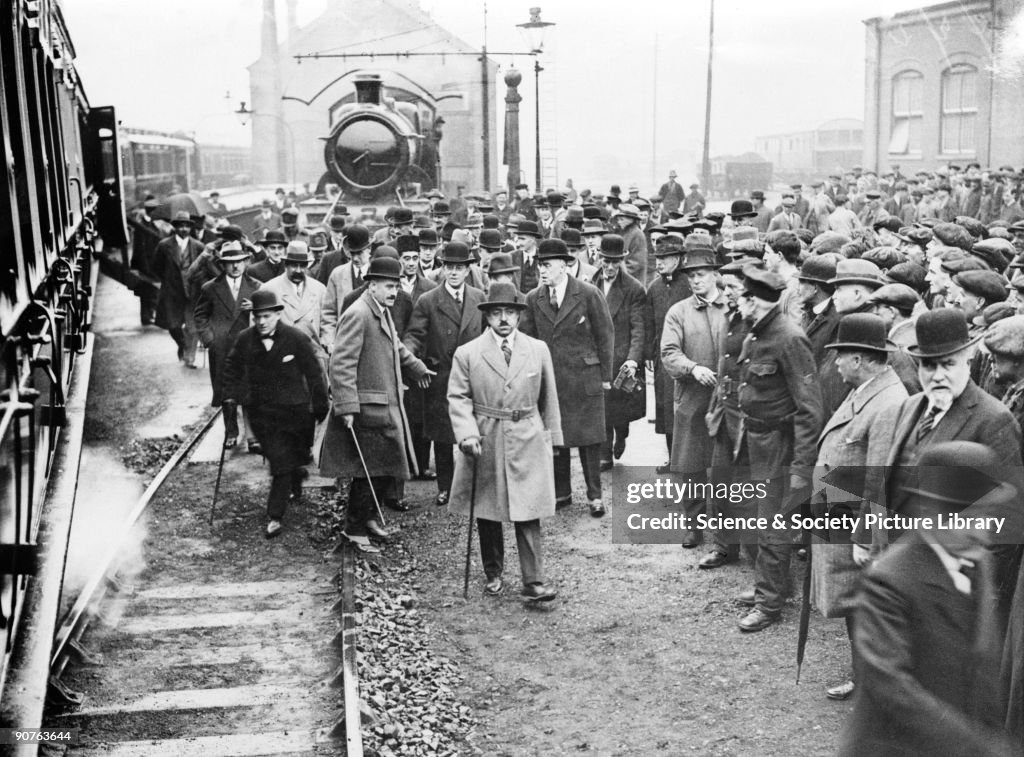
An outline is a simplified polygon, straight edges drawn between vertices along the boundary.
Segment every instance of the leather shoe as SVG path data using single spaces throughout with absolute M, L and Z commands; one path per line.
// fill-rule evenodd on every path
M 257 441 L 251 441 L 247 443 L 247 449 L 248 453 L 255 454 L 261 454 L 262 450 L 260 443 Z
M 617 440 L 614 445 L 613 452 L 613 456 L 616 460 L 621 458 L 624 453 L 626 443 L 624 439 L 622 440 Z
M 342 532 L 342 537 L 351 544 L 354 548 L 363 553 L 370 554 L 377 554 L 381 552 L 380 548 L 372 544 L 367 536 L 363 535 L 350 535 L 346 532 Z
M 754 609 L 737 623 L 742 632 L 759 632 L 777 622 L 778 617 L 774 615 L 770 615 L 758 609 Z
M 598 499 L 588 501 L 591 516 L 597 518 L 603 517 L 607 512 L 602 500 Z
M 557 509 L 561 509 L 570 506 L 572 503 L 572 499 L 571 495 L 566 497 L 556 498 L 555 505 Z
M 754 589 L 750 589 L 735 597 L 735 602 L 741 606 L 752 607 L 756 606 L 756 595 Z
M 416 509 L 417 505 L 409 503 L 407 500 L 395 498 L 384 498 L 384 505 L 390 509 L 400 512 L 407 512 L 411 510 Z
M 283 529 L 281 521 L 276 520 L 270 520 L 266 528 L 266 536 L 268 539 L 273 538 L 281 534 Z
M 614 467 L 614 462 L 610 460 L 600 460 L 600 472 L 604 472 L 610 470 Z
M 225 449 L 231 449 L 235 447 L 237 443 L 237 437 L 233 436 L 225 438 L 223 445 Z
M 831 687 L 826 690 L 826 697 L 832 700 L 839 701 L 847 700 L 854 692 L 855 688 L 855 684 L 853 680 L 848 680 L 838 685 Z
M 708 570 L 718 568 L 727 564 L 732 561 L 727 554 L 719 551 L 712 551 L 701 559 L 698 564 L 698 568 Z
M 444 506 L 448 504 L 450 494 L 449 491 L 442 491 L 438 493 L 435 499 L 435 506 Z
M 489 579 L 484 588 L 484 593 L 489 596 L 495 596 L 501 593 L 504 587 L 504 583 L 501 576 L 497 576 Z
M 687 549 L 693 549 L 700 545 L 702 541 L 702 534 L 694 530 L 687 530 L 682 538 L 682 548 Z
M 437 479 L 436 473 L 430 471 L 424 471 L 416 476 L 416 480 L 425 481 L 432 481 Z
M 659 466 L 657 466 L 656 471 L 659 474 L 666 474 L 671 472 L 671 465 L 669 461 Z
M 387 531 L 374 519 L 369 519 L 366 524 L 366 529 L 369 535 L 373 536 L 380 539 L 385 540 L 390 538 L 391 534 Z
M 806 547 L 800 547 L 795 550 L 795 555 L 798 560 L 805 562 L 808 560 L 808 551 Z
M 521 592 L 521 597 L 530 602 L 548 602 L 554 600 L 557 595 L 555 591 L 541 584 L 532 584 L 524 587 Z

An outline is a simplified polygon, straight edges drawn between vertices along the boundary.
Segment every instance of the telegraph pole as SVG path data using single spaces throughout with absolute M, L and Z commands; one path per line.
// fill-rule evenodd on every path
M 707 82 L 706 105 L 702 162 L 702 188 L 706 196 L 710 196 L 711 188 L 710 136 L 712 95 L 712 78 L 714 31 L 714 8 L 715 0 L 710 0 L 709 45 L 707 72 Z

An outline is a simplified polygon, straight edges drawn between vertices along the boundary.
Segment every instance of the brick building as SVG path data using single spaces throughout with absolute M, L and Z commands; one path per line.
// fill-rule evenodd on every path
M 984 166 L 1024 165 L 1024 141 L 1019 138 L 1024 117 L 1024 79 L 1003 74 L 1002 46 L 1006 30 L 1024 5 L 1024 0 L 960 0 L 866 20 L 865 167 L 883 171 L 897 164 L 907 176 L 920 169 L 930 170 L 943 165 L 977 162 Z

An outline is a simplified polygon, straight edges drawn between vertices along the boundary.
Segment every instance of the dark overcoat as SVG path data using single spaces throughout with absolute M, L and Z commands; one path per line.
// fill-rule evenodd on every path
M 447 386 L 455 351 L 458 347 L 471 341 L 480 335 L 482 330 L 482 315 L 477 306 L 486 298 L 481 290 L 465 285 L 461 310 L 445 285 L 439 285 L 422 295 L 415 304 L 403 341 L 407 348 L 437 374 L 425 392 L 423 414 L 424 437 L 438 443 L 456 444 L 448 411 Z
M 213 397 L 211 403 L 214 407 L 220 406 L 223 394 L 223 368 L 229 351 L 238 335 L 250 325 L 250 310 L 241 309 L 242 302 L 250 298 L 261 284 L 243 273 L 239 285 L 239 297 L 235 300 L 225 273 L 215 279 L 206 283 L 201 289 L 195 308 L 195 322 L 199 339 L 208 351 Z
M 617 375 L 625 361 L 632 360 L 637 364 L 636 377 L 641 388 L 639 392 L 626 393 L 614 388 L 605 392 L 606 416 L 606 426 L 623 426 L 646 415 L 646 376 L 644 368 L 644 354 L 646 346 L 645 323 L 645 304 L 646 294 L 642 285 L 624 270 L 620 270 L 605 297 L 613 325 L 614 335 L 613 375 Z M 604 295 L 602 272 L 596 272 L 590 281 Z
M 645 352 L 645 359 L 652 361 L 654 372 L 655 406 L 655 432 L 659 434 L 671 434 L 673 421 L 674 381 L 665 371 L 661 360 L 660 349 L 661 338 L 666 315 L 672 305 L 689 297 L 692 293 L 686 276 L 681 271 L 675 271 L 670 277 L 658 276 L 652 281 L 647 290 L 645 308 L 645 334 L 647 342 Z
M 354 414 L 354 430 L 371 477 L 386 476 L 408 480 L 416 469 L 409 424 L 403 405 L 403 370 L 413 383 L 426 375 L 426 366 L 408 350 L 393 331 L 370 293 L 366 291 L 340 318 L 330 362 L 330 381 L 334 406 L 326 429 L 320 464 L 321 475 L 333 477 L 366 477 L 351 431 L 345 429 L 339 415 Z
M 569 276 L 563 301 L 557 312 L 551 306 L 549 288 L 543 284 L 528 293 L 519 329 L 527 335 L 540 339 L 548 345 L 553 358 L 561 417 L 564 447 L 577 447 L 600 443 L 605 440 L 605 410 L 603 382 L 611 382 L 613 377 L 614 329 L 606 301 L 600 292 L 592 285 Z
M 156 324 L 165 329 L 181 328 L 186 322 L 191 323 L 193 314 L 194 298 L 187 281 L 187 271 L 203 251 L 204 246 L 197 240 L 189 236 L 183 255 L 179 247 L 176 234 L 164 239 L 157 245 L 154 257 L 154 273 L 161 283 L 156 309 Z
M 914 532 L 892 547 L 864 573 L 854 616 L 854 674 L 858 685 L 852 713 L 847 720 L 837 754 L 841 757 L 930 757 L 934 755 L 1006 756 L 1013 754 L 1005 735 L 995 679 L 998 672 L 999 639 L 978 622 L 978 590 L 966 595 L 957 589 L 935 551 Z
M 636 279 L 646 285 L 648 278 L 648 261 L 647 242 L 644 234 L 638 222 L 633 222 L 622 233 L 626 254 L 624 264 L 627 272 Z
M 251 326 L 240 333 L 228 355 L 224 371 L 223 400 L 235 400 L 245 408 L 252 429 L 260 443 L 273 475 L 287 473 L 309 462 L 315 419 L 326 417 L 329 407 L 326 381 L 321 363 L 315 352 L 316 347 L 303 332 L 279 321 L 271 350 L 266 349 L 256 328 Z

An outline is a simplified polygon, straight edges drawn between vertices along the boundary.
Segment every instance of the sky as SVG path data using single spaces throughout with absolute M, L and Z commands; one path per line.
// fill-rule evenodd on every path
M 528 48 L 516 25 L 528 21 L 530 6 L 541 5 L 543 21 L 554 22 L 544 43 L 541 110 L 545 143 L 554 143 L 561 178 L 574 177 L 579 188 L 595 177 L 617 176 L 623 182 L 660 183 L 671 166 L 686 180 L 695 176 L 703 141 L 710 0 L 556 0 L 469 2 L 465 0 L 420 0 L 420 5 L 457 36 L 477 47 L 486 43 L 490 51 L 524 51 Z M 124 125 L 193 133 L 205 143 L 248 144 L 251 127 L 239 124 L 233 113 L 249 95 L 248 65 L 258 57 L 262 0 L 176 0 L 170 4 L 129 0 L 60 0 L 78 55 L 77 65 L 92 105 L 114 104 Z M 715 23 L 711 143 L 711 155 L 752 151 L 755 136 L 812 129 L 832 118 L 863 118 L 865 19 L 921 6 L 920 0 L 863 0 L 853 3 L 812 0 L 715 0 Z M 530 59 L 493 55 L 499 67 L 498 97 L 504 97 L 503 71 L 514 63 L 524 71 L 522 120 L 533 124 L 533 79 Z M 327 0 L 298 0 L 298 24 L 310 23 L 323 11 Z M 533 134 L 524 127 L 523 156 L 533 155 Z M 399 39 L 380 43 L 383 49 L 402 50 Z M 284 0 L 278 0 L 278 20 L 284 26 Z

